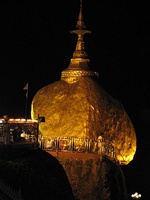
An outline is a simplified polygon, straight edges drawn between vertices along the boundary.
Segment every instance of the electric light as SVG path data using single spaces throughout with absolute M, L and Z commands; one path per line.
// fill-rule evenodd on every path
M 137 193 L 136 191 L 135 193 L 130 196 L 134 199 L 138 199 L 142 197 L 142 195 Z

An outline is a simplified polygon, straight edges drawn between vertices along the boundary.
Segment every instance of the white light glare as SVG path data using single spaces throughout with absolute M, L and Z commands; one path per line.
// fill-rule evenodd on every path
M 130 196 L 135 199 L 141 198 L 141 194 L 139 194 L 136 192 Z

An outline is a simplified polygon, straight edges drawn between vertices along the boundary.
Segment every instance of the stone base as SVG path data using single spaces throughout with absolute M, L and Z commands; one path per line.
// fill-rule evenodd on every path
M 97 154 L 79 153 L 58 152 L 58 153 L 49 151 L 49 153 L 56 157 L 63 167 L 67 175 L 73 191 L 76 200 L 107 200 L 118 199 L 123 200 L 127 199 L 127 194 L 125 185 L 124 181 L 120 172 L 120 167 L 113 162 L 108 159 Z M 121 185 L 118 184 L 121 183 Z

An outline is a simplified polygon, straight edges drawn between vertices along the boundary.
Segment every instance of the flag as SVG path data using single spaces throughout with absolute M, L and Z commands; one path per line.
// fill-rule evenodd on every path
M 23 89 L 24 90 L 28 90 L 28 87 L 29 83 L 27 83 Z

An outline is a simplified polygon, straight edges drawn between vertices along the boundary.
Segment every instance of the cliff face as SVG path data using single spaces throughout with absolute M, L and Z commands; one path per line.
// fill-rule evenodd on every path
M 128 191 L 127 193 L 125 178 L 123 172 L 119 166 L 114 164 L 110 160 L 105 157 L 104 157 L 102 161 L 102 165 L 100 171 L 101 182 L 100 189 L 101 193 L 100 194 L 102 200 L 127 200 L 128 198 Z
M 2 150 L 1 148 L 0 155 L 0 180 L 4 187 L 3 191 L 1 186 L 0 193 L 5 194 L 5 198 L 9 196 L 8 192 L 12 194 L 15 190 L 15 194 L 19 199 L 28 200 L 34 200 L 49 199 L 60 200 L 60 199 L 69 200 L 127 200 L 127 193 L 125 183 L 124 176 L 119 166 L 114 163 L 104 156 L 102 159 L 98 158 L 94 160 L 90 158 L 86 158 L 82 159 L 78 158 L 71 159 L 67 157 L 61 157 L 60 161 L 48 153 L 40 149 L 9 149 Z
M 60 156 L 58 153 L 57 158 L 65 170 L 66 173 L 70 183 L 71 184 L 74 195 L 77 200 L 128 200 L 125 178 L 120 166 L 115 163 L 114 160 L 110 160 L 108 157 L 101 157 L 96 155 L 94 156 L 86 154 L 84 155 L 79 153 L 77 154 L 72 155 L 68 155 L 65 153 L 62 154 L 62 156 L 60 152 Z

